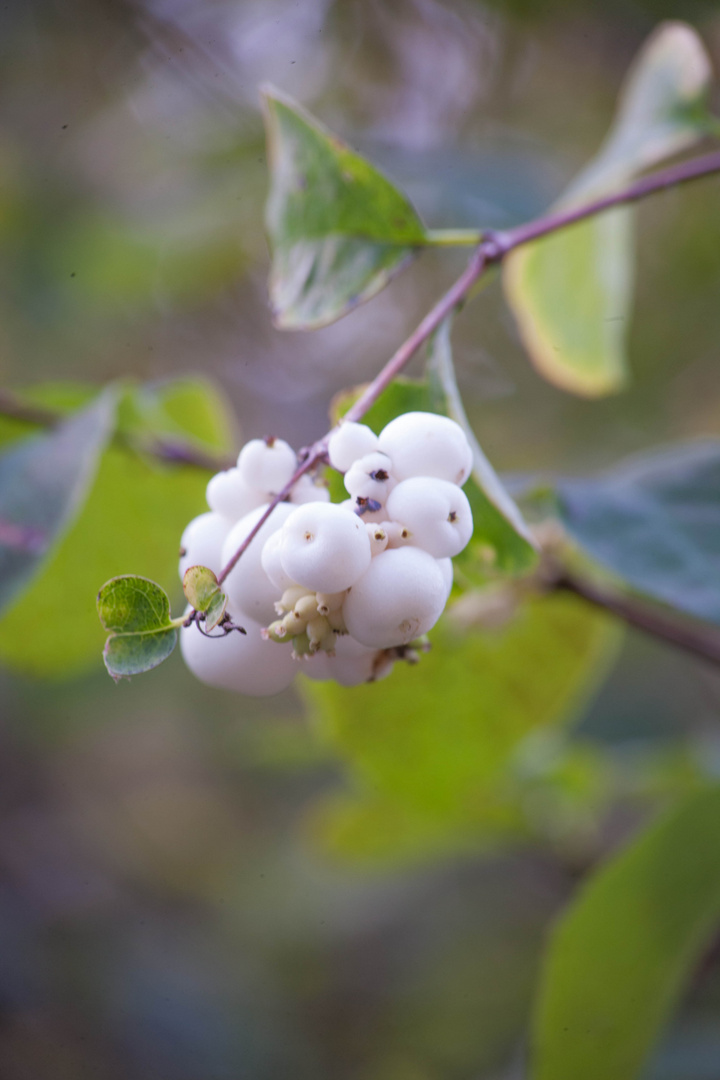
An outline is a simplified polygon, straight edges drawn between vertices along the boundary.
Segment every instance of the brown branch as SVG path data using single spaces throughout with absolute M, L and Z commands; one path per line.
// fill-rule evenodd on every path
M 658 606 L 628 595 L 578 576 L 564 567 L 558 567 L 549 572 L 545 580 L 546 587 L 552 590 L 567 591 L 580 597 L 591 604 L 612 614 L 630 626 L 693 655 L 707 660 L 716 665 L 720 665 L 720 631 L 706 625 L 695 623 L 679 614 L 670 614 Z
M 140 435 L 136 438 L 118 431 L 112 439 L 115 444 L 131 452 L 147 454 L 165 462 L 179 464 L 214 472 L 230 467 L 234 463 L 216 455 L 212 454 L 181 440 L 151 436 L 144 438 Z M 67 414 L 62 411 L 29 404 L 9 390 L 0 389 L 0 415 L 36 426 L 53 428 L 67 419 Z
M 563 229 L 576 223 L 619 206 L 631 203 L 687 182 L 720 173 L 720 152 L 714 152 L 678 164 L 651 174 L 615 193 L 592 201 L 584 205 L 544 216 L 528 223 L 506 231 L 492 234 L 487 251 L 487 260 L 493 262 L 500 261 L 508 253 L 518 247 Z

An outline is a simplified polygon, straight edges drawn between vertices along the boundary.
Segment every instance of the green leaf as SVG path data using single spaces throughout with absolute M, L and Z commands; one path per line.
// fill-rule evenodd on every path
M 172 628 L 148 634 L 111 635 L 107 640 L 103 653 L 103 658 L 108 672 L 116 681 L 149 671 L 158 666 L 171 655 L 177 642 L 177 630 Z
M 215 628 L 224 616 L 227 604 L 227 597 L 220 588 L 215 573 L 207 567 L 199 566 L 191 566 L 185 573 L 183 580 L 183 591 L 188 601 L 196 611 L 205 613 L 205 629 L 209 631 Z
M 235 438 L 235 426 L 224 404 L 219 390 L 207 378 L 185 376 L 180 378 L 158 383 L 144 384 L 132 389 L 128 397 L 129 414 L 127 418 L 128 433 L 148 436 L 168 442 L 177 441 L 178 445 L 212 451 L 232 446 Z
M 505 259 L 504 278 L 505 292 L 531 359 L 545 377 L 565 390 L 592 397 L 621 389 L 626 377 L 625 343 L 632 298 L 632 210 L 623 206 L 518 249 Z M 676 21 L 663 24 L 648 40 L 632 67 L 621 96 L 617 119 L 597 157 L 582 171 L 554 208 L 566 209 L 620 189 L 638 173 L 689 146 L 704 134 L 702 106 L 712 71 L 700 39 L 690 27 Z
M 271 182 L 266 211 L 266 223 L 273 259 L 269 290 L 277 324 L 281 328 L 311 328 L 328 324 L 377 293 L 425 241 L 425 228 L 411 204 L 384 176 L 293 101 L 273 88 L 265 88 L 263 93 Z
M 502 570 L 516 572 L 528 569 L 537 560 L 537 546 L 518 508 L 502 484 L 480 446 L 466 416 L 456 380 L 451 345 L 451 330 L 452 320 L 447 318 L 429 341 L 427 368 L 430 384 L 445 413 L 462 427 L 473 450 L 473 473 L 465 488 L 473 512 L 474 538 L 490 545 L 496 553 L 496 565 Z
M 205 610 L 205 628 L 207 632 L 212 631 L 222 620 L 225 615 L 228 601 L 227 595 L 222 590 L 218 589 L 211 597 Z
M 47 433 L 32 436 L 10 447 L 0 458 L 0 610 L 5 609 L 30 582 L 80 511 L 96 473 L 100 457 L 111 435 L 115 416 L 117 396 L 113 389 L 99 395 L 94 403 Z M 24 608 L 25 619 L 32 609 Z
M 126 446 L 110 445 L 102 457 L 95 482 L 84 507 L 29 589 L 9 608 L 0 622 L 0 658 L 7 666 L 35 675 L 72 675 L 96 663 L 105 639 L 93 603 L 99 583 L 131 571 L 164 583 L 176 581 L 179 539 L 189 520 L 207 509 L 204 496 L 209 474 L 200 469 L 175 464 L 169 465 L 131 452 Z M 178 419 L 180 433 L 199 439 L 217 452 L 228 451 L 225 434 L 233 425 L 219 392 L 198 385 L 192 423 Z M 33 612 L 33 635 L 27 635 L 28 610 Z
M 183 591 L 189 603 L 198 611 L 205 612 L 219 588 L 216 575 L 211 569 L 198 565 L 189 567 L 183 578 Z
M 706 441 L 684 444 L 635 458 L 596 478 L 565 480 L 556 485 L 557 510 L 566 529 L 588 554 L 635 589 L 700 619 L 720 623 L 720 441 Z
M 421 858 L 432 852 L 473 848 L 508 821 L 503 796 L 509 765 L 524 739 L 532 732 L 567 719 L 592 690 L 605 669 L 616 631 L 606 618 L 571 597 L 557 596 L 528 603 L 505 629 L 496 633 L 454 632 L 446 620 L 431 633 L 432 649 L 415 667 L 398 664 L 383 685 L 370 684 L 348 689 L 329 683 L 302 683 L 320 737 L 349 765 L 355 793 L 327 803 L 314 814 L 314 830 L 334 852 L 352 856 Z M 364 821 L 364 827 L 348 833 L 348 821 Z
M 135 575 L 122 575 L 107 582 L 100 590 L 97 597 L 97 609 L 100 620 L 105 630 L 114 633 L 152 633 L 169 628 L 171 624 L 170 605 L 167 595 L 154 581 Z
M 547 959 L 535 1016 L 535 1080 L 635 1080 L 655 1039 L 677 1004 L 683 988 L 716 929 L 720 916 L 720 788 L 714 787 L 691 796 L 613 859 L 590 880 L 557 927 Z
M 115 679 L 145 672 L 157 666 L 172 653 L 177 640 L 177 631 L 171 620 L 169 600 L 165 592 L 153 581 L 134 575 L 124 575 L 107 582 L 101 589 L 97 598 L 98 615 L 105 630 L 110 631 L 103 654 L 108 673 Z

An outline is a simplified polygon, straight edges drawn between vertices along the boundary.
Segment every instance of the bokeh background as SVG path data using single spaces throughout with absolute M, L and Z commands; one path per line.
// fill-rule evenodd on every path
M 562 843 L 574 822 L 559 821 L 553 838 L 375 867 L 329 857 L 307 825 L 315 804 L 347 783 L 344 766 L 316 735 L 297 691 L 258 702 L 208 690 L 193 681 L 177 656 L 149 675 L 115 687 L 98 662 L 86 675 L 49 682 L 0 672 L 0 1080 L 511 1080 L 524 1076 L 529 1009 L 547 929 L 583 874 L 654 802 L 720 768 L 720 681 L 706 666 L 628 634 L 606 681 L 573 728 L 576 745 L 602 755 L 614 795 L 588 810 L 584 842 Z M 67 379 L 101 383 L 130 374 L 146 381 L 199 372 L 219 383 L 238 419 L 237 441 L 273 431 L 299 446 L 326 430 L 328 402 L 337 390 L 371 376 L 462 266 L 463 252 L 429 252 L 369 305 L 321 332 L 280 334 L 270 324 L 265 284 L 269 261 L 261 221 L 267 174 L 257 85 L 268 80 L 303 102 L 404 186 L 430 227 L 508 225 L 542 212 L 595 149 L 608 126 L 624 72 L 643 39 L 663 17 L 687 18 L 700 32 L 717 68 L 720 63 L 720 11 L 712 2 L 479 2 L 468 0 L 13 0 L 0 8 L 0 373 L 10 387 Z M 487 453 L 502 472 L 593 470 L 636 450 L 720 428 L 720 254 L 717 185 L 711 182 L 665 194 L 640 208 L 637 303 L 630 339 L 633 382 L 623 395 L 594 403 L 574 399 L 543 382 L 526 360 L 496 283 L 458 321 L 455 350 L 466 405 Z M 651 1065 L 652 1080 L 716 1080 L 720 1072 L 720 964 L 712 953 L 695 981 L 682 1014 Z M 641 762 L 650 762 L 644 795 L 622 796 Z

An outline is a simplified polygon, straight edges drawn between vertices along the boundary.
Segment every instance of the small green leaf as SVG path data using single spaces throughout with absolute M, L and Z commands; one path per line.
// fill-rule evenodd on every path
M 128 433 L 176 443 L 181 447 L 193 447 L 210 452 L 224 449 L 233 444 L 235 437 L 234 425 L 222 398 L 220 390 L 208 380 L 201 377 L 186 377 L 134 387 L 129 403 L 132 410 Z
M 152 670 L 171 655 L 177 642 L 177 630 L 172 628 L 147 634 L 110 635 L 107 640 L 103 653 L 104 662 L 109 673 L 115 681 Z
M 318 327 L 330 323 L 383 288 L 393 274 L 398 272 L 425 240 L 425 228 L 411 204 L 377 169 L 348 147 L 295 102 L 273 88 L 265 88 L 263 94 L 271 177 L 271 186 L 266 209 L 266 222 L 273 258 L 269 290 L 278 326 L 285 329 Z
M 680 445 L 637 457 L 598 477 L 558 481 L 556 488 L 556 506 L 565 528 L 590 556 L 635 589 L 698 618 L 720 624 L 720 441 L 708 440 Z
M 97 609 L 103 627 L 110 632 L 103 654 L 107 669 L 114 679 L 142 673 L 156 667 L 172 653 L 177 640 L 177 632 L 170 615 L 170 605 L 166 593 L 155 583 L 145 578 L 134 575 L 123 575 L 106 583 L 99 592 L 97 599 Z
M 428 344 L 427 370 L 431 388 L 446 414 L 462 427 L 473 450 L 473 472 L 465 488 L 473 512 L 474 538 L 490 545 L 497 554 L 496 566 L 503 570 L 515 572 L 528 569 L 537 560 L 537 546 L 518 508 L 502 484 L 479 444 L 466 416 L 456 380 L 451 347 L 451 319 L 447 318 L 440 326 Z
M 53 548 L 80 512 L 96 473 L 100 457 L 112 434 L 117 398 L 115 390 L 107 390 L 91 404 L 49 432 L 32 436 L 10 447 L 0 458 L 0 610 L 8 605 L 37 573 Z
M 183 591 L 188 601 L 196 611 L 205 612 L 219 587 L 215 573 L 209 568 L 198 565 L 189 567 L 183 578 Z
M 421 858 L 432 852 L 466 850 L 483 843 L 488 831 L 501 829 L 508 819 L 503 803 L 509 765 L 523 740 L 533 731 L 565 721 L 597 685 L 616 643 L 616 628 L 602 615 L 573 598 L 556 596 L 526 604 L 509 625 L 499 632 L 454 632 L 445 619 L 431 634 L 432 650 L 411 668 L 399 663 L 382 686 L 373 684 L 346 689 L 331 683 L 302 683 L 319 735 L 350 767 L 354 791 L 323 805 L 314 815 L 315 830 L 337 854 L 356 855 L 389 857 L 393 851 L 407 858 Z M 379 832 L 350 838 L 345 827 L 359 808 L 362 820 L 375 821 Z M 379 822 L 393 821 L 394 839 Z M 343 835 L 349 842 L 349 849 L 340 850 Z
M 183 590 L 188 601 L 195 610 L 205 614 L 205 629 L 209 631 L 215 628 L 224 616 L 227 604 L 227 597 L 220 588 L 215 573 L 207 567 L 199 566 L 191 566 L 185 573 L 183 580 Z
M 687 797 L 680 805 L 611 860 L 588 882 L 557 927 L 547 958 L 535 1015 L 535 1080 L 635 1080 L 656 1037 L 678 1003 L 680 995 L 720 921 L 720 788 L 714 787 Z
M 168 597 L 162 588 L 149 579 L 134 575 L 122 575 L 111 580 L 102 587 L 97 598 L 97 608 L 102 625 L 107 631 L 117 633 L 150 633 L 167 628 L 171 625 L 170 605 Z
M 225 615 L 228 601 L 227 595 L 222 590 L 218 589 L 212 596 L 205 611 L 205 628 L 208 633 L 219 625 Z
M 565 390 L 592 397 L 620 389 L 626 377 L 625 344 L 632 300 L 632 211 L 622 206 L 516 250 L 504 262 L 505 295 L 514 313 L 529 356 L 544 376 Z M 634 64 L 621 95 L 617 120 L 596 158 L 582 171 L 556 205 L 556 209 L 566 209 L 619 189 L 640 172 L 685 148 L 704 135 L 702 104 L 712 71 L 701 41 L 690 27 L 676 21 L 663 24 L 645 44 Z

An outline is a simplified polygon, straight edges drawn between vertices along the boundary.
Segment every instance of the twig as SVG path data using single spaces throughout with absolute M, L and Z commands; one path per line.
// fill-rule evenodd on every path
M 667 614 L 657 606 L 623 594 L 580 577 L 564 568 L 559 568 L 556 573 L 548 576 L 546 586 L 551 589 L 571 592 L 588 602 L 616 616 L 628 625 L 720 666 L 720 632 L 674 615 Z
M 508 253 L 520 246 L 617 206 L 632 202 L 687 181 L 720 172 L 720 152 L 697 158 L 655 173 L 612 195 L 598 199 L 580 207 L 552 214 L 504 232 L 486 232 L 473 253 L 464 271 L 389 360 L 344 417 L 346 421 L 359 421 L 388 386 L 445 319 L 467 296 L 471 288 L 490 264 L 501 262 Z M 326 459 L 328 441 L 332 432 L 328 432 L 324 437 L 311 445 L 290 481 L 273 499 L 259 520 L 218 576 L 219 584 L 224 581 L 279 503 L 286 500 L 299 479 Z
M 182 441 L 152 436 L 144 440 L 141 435 L 136 438 L 118 431 L 113 438 L 114 443 L 129 451 L 144 453 L 170 463 L 181 464 L 213 472 L 228 468 L 233 463 Z M 0 415 L 36 426 L 55 427 L 67 418 L 67 414 L 62 411 L 28 404 L 9 390 L 0 389 Z
M 720 172 L 720 152 L 714 152 L 650 174 L 616 193 L 590 202 L 584 205 L 544 216 L 528 223 L 503 232 L 497 232 L 483 241 L 488 262 L 498 262 L 513 249 L 616 207 L 637 201 L 686 182 Z M 488 249 L 489 244 L 495 244 L 494 249 Z

